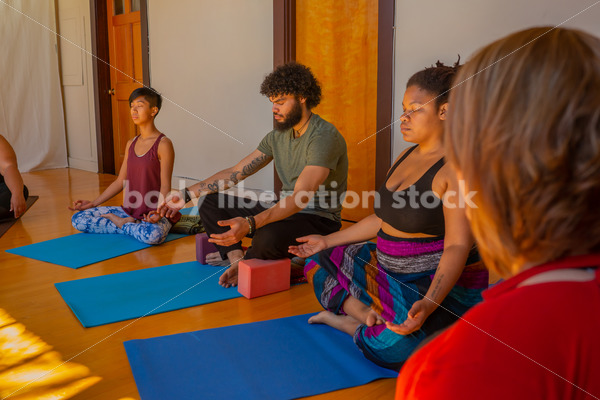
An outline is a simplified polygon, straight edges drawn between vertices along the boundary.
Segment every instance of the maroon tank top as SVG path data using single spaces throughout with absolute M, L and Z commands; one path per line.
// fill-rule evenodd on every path
M 124 199 L 124 203 L 122 207 L 127 214 L 138 220 L 142 219 L 144 214 L 156 210 L 160 195 L 161 179 L 160 174 L 161 170 L 158 155 L 158 147 L 161 140 L 165 135 L 161 133 L 152 146 L 145 154 L 138 156 L 135 152 L 135 145 L 139 137 L 139 135 L 134 138 L 129 148 L 127 164 L 127 172 Z

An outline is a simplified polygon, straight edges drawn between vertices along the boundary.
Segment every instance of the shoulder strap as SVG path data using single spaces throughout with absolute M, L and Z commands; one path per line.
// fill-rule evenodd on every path
M 418 145 L 415 145 L 407 150 L 403 156 L 395 163 L 389 171 L 384 182 L 385 183 L 401 163 L 407 158 L 410 153 L 415 150 Z
M 160 142 L 165 135 L 162 133 L 161 133 L 156 140 L 152 146 L 157 148 L 160 143 Z
M 140 135 L 136 135 L 133 139 L 130 146 L 129 150 L 130 156 L 132 155 L 136 155 L 135 150 L 135 146 L 136 142 L 138 139 Z
M 165 137 L 165 136 L 162 132 L 157 138 L 150 149 L 145 153 L 147 154 L 151 154 L 149 153 L 156 155 L 158 152 L 158 147 L 163 137 Z
M 445 159 L 441 158 L 432 166 L 415 182 L 414 186 L 419 192 L 423 191 L 423 192 L 427 191 L 432 190 L 433 181 L 437 173 L 445 164 Z
M 431 167 L 430 168 L 424 175 L 425 176 L 426 175 L 431 176 L 432 181 L 433 179 L 437 173 L 445 164 L 445 158 L 443 157 Z

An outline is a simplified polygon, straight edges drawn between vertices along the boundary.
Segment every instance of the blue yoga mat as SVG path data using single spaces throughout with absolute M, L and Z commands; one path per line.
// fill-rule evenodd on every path
M 6 252 L 75 269 L 136 251 L 151 247 L 152 245 L 145 244 L 129 236 L 116 234 L 102 234 L 81 233 L 24 246 L 8 250 Z M 188 236 L 179 234 L 169 234 L 165 242 Z
M 126 254 L 151 247 L 152 245 L 144 244 L 129 236 L 117 234 L 100 234 L 80 233 L 72 235 L 11 249 L 6 252 L 75 269 Z M 175 240 L 187 236 L 180 234 L 169 234 L 165 242 Z M 182 214 L 189 214 L 193 208 L 181 210 Z
M 185 263 L 163 266 L 58 283 L 54 284 L 62 297 L 77 317 L 84 327 L 92 327 L 199 305 L 234 298 L 241 296 L 236 288 L 224 288 L 217 283 L 225 267 L 206 266 L 194 261 Z
M 185 399 L 289 399 L 319 394 L 360 385 L 382 378 L 395 378 L 398 373 L 377 366 L 363 357 L 350 336 L 325 325 L 309 325 L 307 321 L 311 314 L 148 339 L 126 341 L 124 345 L 142 400 Z

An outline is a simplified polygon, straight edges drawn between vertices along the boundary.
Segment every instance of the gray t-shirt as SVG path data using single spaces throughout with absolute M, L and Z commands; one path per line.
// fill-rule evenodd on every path
M 276 170 L 282 182 L 281 199 L 292 194 L 297 180 L 305 166 L 319 166 L 329 168 L 330 173 L 311 201 L 309 205 L 300 212 L 319 215 L 340 222 L 341 218 L 340 212 L 342 208 L 343 196 L 347 187 L 348 161 L 346 144 L 344 139 L 335 126 L 324 120 L 320 116 L 313 114 L 305 133 L 298 138 L 294 138 L 293 129 L 282 131 L 274 130 L 268 133 L 261 142 L 257 149 L 263 153 L 274 158 Z

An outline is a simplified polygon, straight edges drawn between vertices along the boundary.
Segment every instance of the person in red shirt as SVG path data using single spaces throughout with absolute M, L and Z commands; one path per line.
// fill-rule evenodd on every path
M 477 206 L 466 211 L 484 263 L 507 280 L 484 292 L 484 301 L 470 310 L 457 322 L 411 356 L 399 373 L 396 399 L 596 399 L 600 396 L 600 215 L 600 39 L 578 30 L 550 27 L 538 27 L 515 33 L 482 48 L 459 72 L 451 95 L 445 143 L 448 160 L 465 182 L 465 190 L 478 192 L 472 199 Z M 390 330 L 398 328 L 388 322 Z

